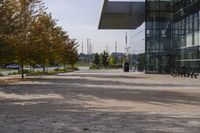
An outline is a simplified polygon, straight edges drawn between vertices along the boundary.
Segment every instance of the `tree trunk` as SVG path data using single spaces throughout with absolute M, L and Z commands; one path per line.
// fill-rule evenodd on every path
M 75 65 L 71 64 L 71 69 L 74 70 L 74 66 Z
M 45 73 L 46 69 L 44 64 L 43 67 L 43 73 Z
M 66 63 L 64 63 L 64 70 L 66 70 Z
M 21 64 L 21 78 L 24 79 L 24 61 L 22 59 Z
M 58 63 L 57 67 L 58 71 L 60 69 L 59 65 Z

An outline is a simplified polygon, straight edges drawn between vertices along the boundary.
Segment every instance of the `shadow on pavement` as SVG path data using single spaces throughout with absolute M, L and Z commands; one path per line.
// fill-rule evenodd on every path
M 52 79 L 44 78 L 27 79 L 23 84 L 14 84 L 4 87 L 0 87 L 0 93 L 8 95 L 6 99 L 0 98 L 0 132 L 4 133 L 8 133 L 12 132 L 17 133 L 27 132 L 58 133 L 58 132 L 65 133 L 72 133 L 77 132 L 81 133 L 102 132 L 106 133 L 113 132 L 121 133 L 125 132 L 136 133 L 199 133 L 200 129 L 200 117 L 198 117 L 189 113 L 185 114 L 171 114 L 144 112 L 109 111 L 97 111 L 99 107 L 87 107 L 83 104 L 91 98 L 96 98 L 104 100 L 113 100 L 127 102 L 134 102 L 152 104 L 158 103 L 161 106 L 166 106 L 172 104 L 180 104 L 195 105 L 199 106 L 200 100 L 200 95 L 188 94 L 171 91 L 166 91 L 151 89 L 146 89 L 147 86 L 152 88 L 159 87 L 185 87 L 184 84 L 174 84 L 170 85 L 163 83 L 164 84 L 148 83 L 124 83 L 120 81 L 105 81 L 80 78 L 82 79 L 72 79 L 59 77 L 59 79 L 53 78 Z M 34 99 L 35 96 L 40 95 L 47 95 L 50 94 L 54 94 L 59 96 L 62 98 L 54 98 Z M 8 96 L 13 94 L 17 94 L 16 98 L 11 98 Z M 103 79 L 108 77 L 107 76 L 95 76 Z M 23 100 L 23 97 L 29 97 L 30 95 L 32 98 Z M 115 75 L 114 79 L 118 79 L 119 77 Z M 125 78 L 130 79 L 126 75 Z
M 11 85 L 0 90 L 2 92 L 9 94 L 16 93 L 14 94 L 24 95 L 33 94 L 37 95 L 42 94 L 56 94 L 60 95 L 65 98 L 71 97 L 76 97 L 76 99 L 81 101 L 83 99 L 79 99 L 78 95 L 89 95 L 96 98 L 112 100 L 123 101 L 131 101 L 143 103 L 153 104 L 157 104 L 167 106 L 166 104 L 181 104 L 196 105 L 200 105 L 200 96 L 193 93 L 188 94 L 184 93 L 167 90 L 156 90 L 150 88 L 161 87 L 188 87 L 183 84 L 179 85 L 180 84 L 173 85 L 163 84 L 141 83 L 124 83 L 112 81 L 97 81 L 86 79 L 43 79 L 37 78 L 39 79 L 33 79 L 31 83 L 27 84 Z M 152 87 L 147 89 L 146 87 Z

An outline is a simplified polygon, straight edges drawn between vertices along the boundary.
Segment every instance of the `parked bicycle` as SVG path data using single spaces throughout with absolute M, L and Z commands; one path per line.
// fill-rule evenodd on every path
M 197 78 L 199 76 L 200 70 L 199 68 L 187 68 L 183 66 L 184 67 L 179 67 L 179 66 L 171 70 L 171 76 L 174 77 L 180 76 L 183 77 L 183 76 L 186 77 Z

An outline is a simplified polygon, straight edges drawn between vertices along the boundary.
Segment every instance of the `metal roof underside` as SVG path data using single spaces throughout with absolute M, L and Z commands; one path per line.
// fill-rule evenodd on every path
M 137 29 L 145 20 L 145 3 L 143 2 L 111 2 L 107 0 L 105 0 L 103 7 L 99 24 L 99 29 Z

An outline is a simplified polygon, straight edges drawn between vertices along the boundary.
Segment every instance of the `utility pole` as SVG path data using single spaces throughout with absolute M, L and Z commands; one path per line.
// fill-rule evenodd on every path
M 117 40 L 115 43 L 115 51 L 117 54 Z
M 84 45 L 83 47 L 84 43 L 82 41 L 82 54 L 84 50 L 83 51 Z
M 90 54 L 92 54 L 92 43 L 90 43 Z
M 128 39 L 127 33 L 126 31 L 125 38 L 125 51 L 126 57 L 126 61 L 128 61 L 128 47 L 127 49 Z
M 108 45 L 106 45 L 106 51 L 108 54 Z
M 87 38 L 87 54 L 89 54 L 89 43 L 90 39 Z
M 89 50 L 90 54 L 90 64 L 92 60 L 92 45 L 90 41 L 90 52 Z
M 92 45 L 92 53 L 96 52 L 95 51 L 94 45 Z
M 125 49 L 127 49 L 128 38 L 127 33 L 126 31 L 125 40 Z
M 90 57 L 91 59 L 90 54 L 90 50 L 91 48 L 90 47 L 91 43 L 90 45 L 90 40 L 91 39 L 87 38 L 87 51 L 88 63 L 90 63 Z

